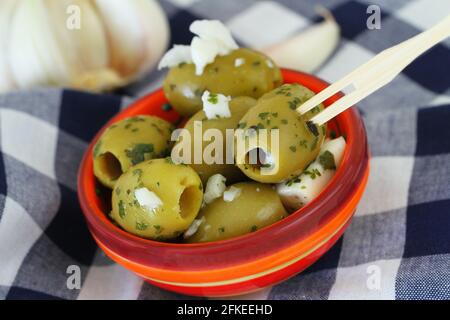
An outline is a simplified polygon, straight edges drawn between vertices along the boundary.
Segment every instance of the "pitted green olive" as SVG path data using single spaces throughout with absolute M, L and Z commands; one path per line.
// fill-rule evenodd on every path
M 163 86 L 165 95 L 173 107 L 183 116 L 190 116 L 202 109 L 202 104 L 201 97 L 204 91 L 207 90 L 213 93 L 219 93 L 233 97 L 242 96 L 246 96 L 257 98 L 282 84 L 282 76 L 280 70 L 271 59 L 261 53 L 246 48 L 242 48 L 233 51 L 228 55 L 216 57 L 215 61 L 208 65 L 204 69 L 203 74 L 199 76 L 195 74 L 195 68 L 194 64 L 181 64 L 177 67 L 171 68 L 166 77 Z
M 121 174 L 127 170 L 132 166 L 149 159 L 166 156 L 170 150 L 171 144 L 170 138 L 173 127 L 170 123 L 160 118 L 152 116 L 135 116 L 115 123 L 106 129 L 99 139 L 93 151 L 94 165 L 94 173 L 100 182 L 109 188 L 113 188 L 114 184 Z
M 177 237 L 189 227 L 199 211 L 203 196 L 203 188 L 200 178 L 193 169 L 185 165 L 174 165 L 170 158 L 149 160 L 141 163 L 131 168 L 119 178 L 112 192 L 112 207 L 111 218 L 124 229 L 133 234 L 150 239 L 165 240 Z
M 256 100 L 249 97 L 238 97 L 232 99 L 229 103 L 229 108 L 232 116 L 228 118 L 223 118 L 207 119 L 204 110 L 199 111 L 189 119 L 184 128 L 189 131 L 191 152 L 190 158 L 187 162 L 200 176 L 205 185 L 209 177 L 215 174 L 219 173 L 227 178 L 227 183 L 231 183 L 243 180 L 246 176 L 232 163 L 227 165 L 226 160 L 227 149 L 231 155 L 233 151 L 233 143 L 227 142 L 226 129 L 235 129 L 243 115 L 253 106 L 256 104 Z M 201 124 L 201 131 L 204 133 L 211 129 L 219 130 L 222 137 L 222 155 L 218 156 L 219 163 L 207 163 L 202 155 L 209 144 L 213 142 L 202 139 L 202 146 L 200 150 L 202 154 L 201 163 L 194 163 L 194 133 L 195 124 Z M 175 149 L 183 143 L 181 136 L 181 141 L 175 144 Z M 176 158 L 176 153 L 171 156 Z M 231 157 L 231 163 L 235 160 Z M 230 137 L 232 142 L 233 136 Z
M 227 239 L 253 232 L 282 219 L 287 216 L 287 214 L 276 191 L 270 185 L 253 182 L 242 182 L 230 186 L 225 192 L 224 197 L 219 198 L 202 208 L 197 218 L 203 220 L 195 234 L 186 240 L 190 243 L 215 241 Z
M 314 95 L 312 91 L 298 84 L 285 84 L 261 97 L 255 106 L 248 111 L 241 120 L 239 126 L 244 131 L 236 135 L 236 163 L 243 173 L 253 180 L 266 183 L 278 183 L 302 172 L 317 156 L 326 134 L 326 125 L 319 127 L 306 121 L 323 109 L 323 105 L 318 106 L 302 116 L 295 109 Z M 274 133 L 278 132 L 278 136 Z

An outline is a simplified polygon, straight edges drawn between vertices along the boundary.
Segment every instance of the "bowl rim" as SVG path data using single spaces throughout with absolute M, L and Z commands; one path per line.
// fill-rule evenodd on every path
M 92 184 L 95 179 L 86 175 L 92 172 L 92 151 L 96 142 L 107 126 L 129 116 L 139 114 L 137 110 L 145 110 L 150 103 L 162 105 L 166 101 L 161 88 L 136 101 L 116 115 L 102 127 L 91 142 L 84 154 L 78 174 L 78 195 L 81 207 L 91 232 L 99 240 L 110 249 L 126 259 L 145 266 L 178 271 L 188 270 L 197 271 L 225 268 L 251 262 L 284 249 L 300 241 L 306 241 L 308 237 L 340 213 L 348 202 L 353 198 L 358 187 L 363 182 L 368 166 L 368 152 L 367 139 L 363 122 L 356 108 L 351 108 L 337 117 L 336 121 L 339 127 L 347 136 L 347 145 L 339 168 L 333 178 L 319 195 L 306 206 L 292 213 L 288 217 L 255 232 L 225 240 L 194 244 L 165 243 L 138 237 L 121 229 L 111 222 L 95 203 L 96 195 Z M 288 69 L 281 69 L 286 83 L 297 82 L 316 92 L 325 88 L 328 83 L 312 75 Z M 344 94 L 338 93 L 325 101 L 325 105 L 329 105 Z M 173 121 L 177 116 L 172 113 L 167 115 Z

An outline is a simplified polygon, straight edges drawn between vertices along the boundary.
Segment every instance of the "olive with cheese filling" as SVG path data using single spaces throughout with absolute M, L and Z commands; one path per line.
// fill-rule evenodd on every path
M 171 144 L 171 135 L 173 128 L 172 124 L 158 117 L 142 115 L 128 118 L 113 124 L 106 129 L 100 137 L 93 150 L 94 166 L 94 174 L 102 184 L 109 188 L 113 188 L 114 184 L 121 174 L 126 171 L 132 166 L 149 159 L 166 156 L 170 150 Z
M 163 84 L 164 93 L 167 98 L 176 111 L 184 116 L 190 116 L 202 109 L 202 102 L 201 98 L 205 90 L 214 93 L 221 93 L 224 95 L 233 97 L 244 96 L 258 98 L 265 93 L 281 85 L 282 81 L 282 76 L 280 70 L 270 58 L 259 52 L 249 49 L 243 48 L 239 48 L 225 55 L 215 57 L 214 61 L 206 65 L 201 75 L 196 75 L 196 66 L 192 63 L 181 63 L 177 66 L 170 68 Z
M 319 127 L 308 122 L 311 117 L 323 109 L 323 105 L 319 105 L 304 115 L 297 113 L 296 108 L 314 95 L 312 91 L 298 84 L 285 84 L 261 97 L 255 106 L 248 111 L 240 121 L 239 126 L 243 131 L 236 135 L 236 162 L 241 171 L 250 178 L 259 182 L 268 183 L 278 183 L 296 175 L 300 173 L 317 157 L 326 133 L 326 124 Z
M 220 174 L 224 176 L 230 184 L 246 178 L 241 172 L 233 163 L 227 164 L 226 155 L 228 151 L 231 156 L 230 162 L 234 162 L 232 157 L 233 147 L 232 143 L 227 144 L 226 137 L 226 129 L 235 129 L 243 115 L 253 106 L 256 104 L 256 100 L 249 97 L 237 97 L 226 103 L 227 113 L 221 112 L 221 116 L 216 117 L 214 113 L 209 114 L 207 109 L 199 111 L 188 120 L 184 127 L 189 134 L 191 152 L 190 157 L 185 159 L 190 165 L 200 176 L 205 185 L 209 177 L 216 174 Z M 223 138 L 222 149 L 221 147 L 222 155 L 218 154 L 217 159 L 213 159 L 215 163 L 206 163 L 203 153 L 207 150 L 208 145 L 214 142 L 202 139 L 200 151 L 202 155 L 200 163 L 194 163 L 195 139 L 194 134 L 196 127 L 201 124 L 202 132 L 206 132 L 210 129 L 218 130 L 217 133 L 220 133 Z M 211 95 L 206 98 L 218 104 L 206 102 L 211 105 L 211 111 L 218 107 L 220 95 Z M 181 135 L 180 141 L 175 144 L 172 156 L 175 161 L 178 159 L 178 152 L 174 152 L 183 144 L 183 138 Z M 216 100 L 211 99 L 208 97 L 215 97 Z M 215 156 L 215 152 L 211 152 L 212 156 Z M 233 134 L 230 139 L 232 142 Z
M 188 166 L 180 164 L 176 165 L 168 158 L 145 161 L 133 167 L 121 176 L 116 183 L 112 193 L 112 205 L 111 218 L 124 229 L 133 234 L 146 238 L 158 240 L 168 240 L 177 237 L 187 230 L 196 217 L 201 206 L 203 195 L 203 189 L 201 181 L 196 172 Z

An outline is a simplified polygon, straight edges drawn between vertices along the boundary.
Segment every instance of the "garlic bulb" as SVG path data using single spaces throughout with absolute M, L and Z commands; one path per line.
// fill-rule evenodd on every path
M 46 85 L 65 86 L 96 91 L 110 89 L 127 84 L 155 66 L 167 47 L 169 35 L 167 19 L 156 0 L 60 0 L 56 1 L 48 0 L 19 1 L 13 0 L 1 0 L 0 5 L 0 93 L 16 88 L 27 88 Z M 79 15 L 79 26 L 71 27 L 68 21 L 75 13 L 69 8 L 76 8 Z
M 322 65 L 325 60 L 332 54 L 338 44 L 340 36 L 340 28 L 329 11 L 322 7 L 319 12 L 324 17 L 324 21 L 312 26 L 299 34 L 289 39 L 267 48 L 261 50 L 274 60 L 279 66 L 298 70 L 306 72 L 312 72 Z

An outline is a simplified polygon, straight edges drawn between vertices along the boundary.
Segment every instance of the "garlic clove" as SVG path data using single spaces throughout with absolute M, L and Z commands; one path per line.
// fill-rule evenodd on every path
M 141 22 L 142 30 L 145 35 L 145 40 L 143 42 L 146 54 L 144 60 L 140 66 L 138 71 L 135 76 L 136 79 L 156 66 L 159 60 L 168 48 L 170 35 L 169 22 L 163 9 L 156 0 L 146 0 L 140 3 L 143 8 L 139 10 L 139 14 L 138 17 Z
M 78 75 L 71 80 L 69 86 L 75 88 L 82 90 L 87 90 L 96 92 L 108 90 L 128 84 L 127 83 L 127 79 L 122 78 L 117 72 L 116 70 L 108 68 L 104 68 L 102 69 L 97 69 L 93 71 L 86 71 Z
M 100 78 L 108 81 L 101 84 L 101 88 L 110 88 L 118 82 L 105 77 L 105 72 L 108 68 L 109 62 L 109 52 L 107 39 L 105 30 L 97 13 L 94 6 L 88 1 L 80 0 L 63 0 L 55 2 L 48 2 L 47 9 L 49 14 L 55 31 L 54 35 L 60 47 L 60 52 L 65 58 L 70 71 L 69 81 L 65 84 L 73 87 L 84 88 L 93 90 L 98 86 L 90 86 L 78 85 L 86 82 L 79 79 L 92 79 L 97 72 L 101 75 L 94 78 Z M 80 29 L 66 27 L 67 19 L 67 15 L 63 14 L 69 5 L 75 5 L 79 7 L 82 14 Z
M 113 0 L 94 0 L 96 6 L 105 26 L 109 43 L 111 58 L 111 64 L 112 68 L 118 71 L 121 76 L 132 78 L 140 74 L 147 68 L 156 64 L 157 59 L 167 47 L 168 39 L 167 23 L 160 8 L 154 0 L 137 0 L 133 1 Z M 157 19 L 159 23 L 166 25 L 156 30 L 153 19 Z M 146 32 L 151 32 L 152 40 L 147 36 Z M 156 48 L 153 52 L 152 46 L 156 44 Z
M 70 76 L 70 67 L 67 60 L 61 53 L 60 47 L 54 34 L 55 31 L 51 23 L 44 1 L 19 1 L 17 5 L 10 27 L 9 46 L 8 58 L 10 63 L 11 72 L 18 87 L 23 88 L 31 87 L 35 85 L 68 83 Z
M 267 48 L 261 50 L 275 61 L 279 66 L 307 72 L 312 72 L 322 65 L 333 52 L 339 43 L 340 33 L 340 29 L 338 25 L 330 12 L 323 8 L 320 13 L 324 17 L 325 21 L 312 26 L 293 37 L 289 39 Z

